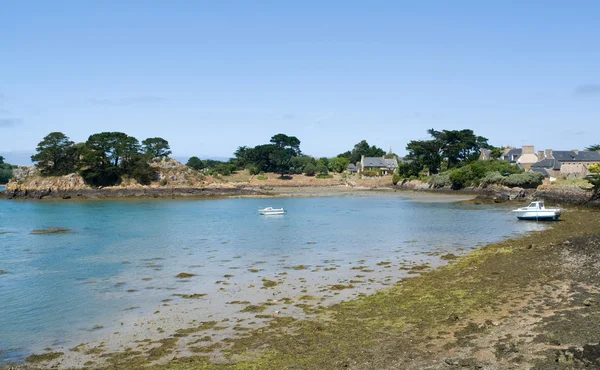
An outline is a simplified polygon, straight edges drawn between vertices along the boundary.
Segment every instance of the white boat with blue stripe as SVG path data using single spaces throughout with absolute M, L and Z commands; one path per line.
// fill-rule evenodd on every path
M 514 210 L 511 212 L 516 213 L 518 220 L 534 220 L 536 221 L 553 220 L 557 221 L 561 214 L 561 208 L 546 208 L 544 202 L 540 200 L 532 202 L 526 207 L 522 207 Z

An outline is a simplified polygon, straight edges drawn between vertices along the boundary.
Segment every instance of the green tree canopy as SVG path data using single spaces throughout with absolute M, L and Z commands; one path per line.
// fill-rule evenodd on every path
M 193 156 L 187 161 L 186 166 L 199 171 L 200 170 L 204 168 L 205 166 L 204 162 L 199 158 L 195 156 Z
M 370 147 L 366 140 L 362 140 L 353 147 L 352 151 L 348 151 L 337 156 L 342 157 L 349 159 L 350 163 L 355 163 L 360 161 L 362 156 L 369 157 L 383 157 L 386 153 L 383 149 L 379 148 L 374 145 Z
M 350 162 L 348 158 L 342 157 L 337 157 L 329 159 L 329 169 L 334 172 L 341 173 L 345 171 L 347 169 Z
M 504 147 L 494 147 L 491 149 L 490 158 L 491 159 L 500 159 L 505 149 Z
M 36 163 L 42 175 L 53 176 L 63 175 L 74 172 L 77 158 L 74 158 L 72 149 L 75 144 L 66 135 L 60 132 L 52 132 L 43 138 L 43 140 L 38 144 L 36 149 L 37 153 L 31 156 L 31 160 Z
M 5 159 L 4 158 L 3 156 L 0 156 L 0 164 L 3 164 Z
M 431 174 L 435 174 L 439 172 L 443 163 L 449 169 L 461 166 L 474 161 L 478 159 L 481 149 L 490 148 L 487 138 L 475 135 L 473 131 L 469 129 L 457 130 L 446 130 L 438 131 L 431 129 L 427 131 L 433 139 L 427 140 L 414 140 L 409 142 L 407 146 L 408 153 L 407 158 L 413 161 L 415 167 L 427 167 Z
M 159 137 L 149 138 L 142 141 L 142 148 L 143 152 L 151 158 L 164 158 L 168 157 L 172 153 L 170 147 L 168 141 L 164 139 Z
M 600 144 L 595 144 L 597 145 L 592 145 L 586 148 L 586 150 L 591 151 L 599 151 L 600 149 Z

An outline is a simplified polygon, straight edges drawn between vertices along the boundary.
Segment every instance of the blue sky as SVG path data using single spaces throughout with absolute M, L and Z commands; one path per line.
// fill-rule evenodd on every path
M 361 139 L 404 155 L 407 141 L 426 138 L 426 130 L 471 128 L 497 146 L 534 144 L 537 148 L 572 149 L 600 143 L 600 34 L 599 1 L 390 1 L 356 2 L 350 1 L 256 2 L 228 1 L 0 1 L 0 153 L 16 162 L 32 151 L 43 136 L 52 131 L 63 131 L 75 141 L 85 141 L 90 134 L 103 131 L 122 131 L 141 139 L 158 136 L 168 139 L 175 156 L 230 157 L 238 146 L 262 144 L 279 131 L 300 138 L 304 153 L 316 156 L 332 156 L 349 149 Z

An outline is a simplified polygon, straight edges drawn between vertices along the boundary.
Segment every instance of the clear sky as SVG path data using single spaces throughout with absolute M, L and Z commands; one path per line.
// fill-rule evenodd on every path
M 278 132 L 299 137 L 304 153 L 316 156 L 332 156 L 347 150 L 361 139 L 404 155 L 407 141 L 427 138 L 426 130 L 471 128 L 497 146 L 533 144 L 538 148 L 573 149 L 600 143 L 600 1 L 298 1 L 293 5 L 285 1 L 20 1 L 0 0 L 0 153 L 7 157 L 32 152 L 42 137 L 52 131 L 62 131 L 76 141 L 85 141 L 91 133 L 120 130 L 140 139 L 159 136 L 169 140 L 175 156 L 230 157 L 238 146 L 263 144 Z

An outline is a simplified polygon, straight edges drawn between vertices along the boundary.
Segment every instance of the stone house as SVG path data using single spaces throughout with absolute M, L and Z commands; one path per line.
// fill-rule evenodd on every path
M 589 174 L 588 167 L 593 164 L 600 164 L 600 151 L 581 151 L 577 150 L 565 151 L 555 151 L 551 149 L 547 149 L 544 151 L 539 151 L 538 154 L 539 161 L 530 167 L 532 171 L 542 173 L 545 177 L 564 178 L 582 178 Z
M 529 169 L 534 164 L 539 161 L 537 156 L 535 153 L 534 146 L 530 145 L 525 145 L 521 147 L 523 148 L 506 147 L 500 157 L 500 159 L 519 166 L 520 167 L 525 169 Z M 480 153 L 479 160 L 488 160 L 492 158 L 490 158 L 491 150 L 487 149 L 482 149 Z
M 381 174 L 384 175 L 392 174 L 398 167 L 398 161 L 397 157 L 389 158 L 385 158 L 385 156 L 379 157 L 365 157 L 364 154 L 361 158 L 360 166 L 360 170 L 363 174 L 366 171 L 381 171 Z

